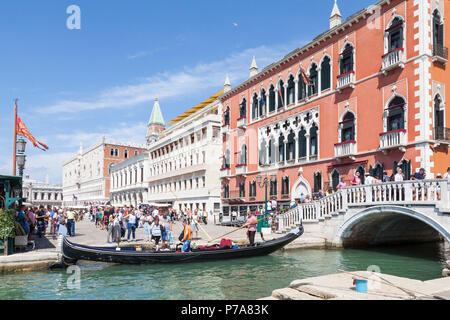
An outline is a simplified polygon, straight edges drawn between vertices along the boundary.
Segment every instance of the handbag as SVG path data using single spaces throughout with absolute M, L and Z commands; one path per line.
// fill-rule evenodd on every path
M 184 230 L 185 232 L 184 228 L 183 230 L 179 236 L 178 238 L 180 242 L 184 239 Z

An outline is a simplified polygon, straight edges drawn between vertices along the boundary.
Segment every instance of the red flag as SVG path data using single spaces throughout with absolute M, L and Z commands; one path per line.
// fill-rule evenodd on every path
M 278 92 L 281 99 L 282 105 L 284 108 L 284 101 L 283 96 L 280 88 L 278 91 Z
M 312 84 L 312 80 L 307 76 L 305 71 L 302 67 L 301 69 L 301 73 L 302 79 L 305 85 L 310 85 Z
M 33 137 L 25 125 L 19 117 L 17 117 L 17 134 L 26 138 L 36 147 L 44 151 L 48 150 L 49 149 L 48 146 L 37 140 Z

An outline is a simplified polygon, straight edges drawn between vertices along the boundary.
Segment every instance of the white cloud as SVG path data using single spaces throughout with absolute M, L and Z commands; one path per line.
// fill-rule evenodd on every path
M 194 90 L 198 90 L 222 87 L 226 74 L 229 74 L 231 80 L 234 85 L 248 78 L 252 57 L 256 56 L 257 62 L 260 67 L 268 65 L 280 58 L 294 47 L 299 45 L 297 41 L 294 45 L 281 45 L 272 47 L 262 46 L 245 50 L 231 55 L 222 60 L 198 64 L 192 67 L 186 67 L 182 70 L 168 71 L 150 76 L 135 84 L 118 86 L 106 89 L 89 100 L 62 100 L 50 106 L 38 108 L 37 111 L 50 114 L 83 112 L 93 110 L 111 108 L 124 108 L 133 106 L 153 100 L 157 93 L 161 99 L 174 98 L 189 94 Z
M 128 56 L 129 61 L 134 59 L 143 57 L 148 55 L 149 53 L 145 51 L 141 51 L 135 54 L 131 55 Z

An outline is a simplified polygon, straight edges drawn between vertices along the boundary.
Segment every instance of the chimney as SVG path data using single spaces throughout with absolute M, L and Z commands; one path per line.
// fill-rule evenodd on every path
M 250 69 L 250 78 L 258 74 L 259 73 L 257 64 L 256 63 L 255 57 L 253 57 L 252 63 Z
M 226 77 L 226 79 L 224 85 L 224 93 L 226 93 L 230 91 L 231 91 L 231 85 L 228 74 Z
M 329 20 L 330 20 L 330 29 L 332 29 L 342 23 L 342 16 L 339 9 L 337 4 L 337 0 L 335 0 L 334 6 Z

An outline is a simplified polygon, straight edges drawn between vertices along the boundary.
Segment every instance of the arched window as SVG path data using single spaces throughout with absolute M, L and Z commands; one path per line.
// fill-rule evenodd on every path
M 404 47 L 403 46 L 403 21 L 400 17 L 396 17 L 391 23 L 389 27 L 386 31 L 388 32 L 388 51 L 390 52 L 396 49 Z
M 269 160 L 269 164 L 274 164 L 276 162 L 275 155 L 275 148 L 274 141 L 272 138 L 269 142 L 268 154 Z
M 291 75 L 289 78 L 288 82 L 287 91 L 287 105 L 289 105 L 295 103 L 295 86 L 294 77 Z
M 434 109 L 435 117 L 434 121 L 435 129 L 435 139 L 438 140 L 442 140 L 446 138 L 444 124 L 444 110 L 443 106 L 442 101 L 439 95 L 437 95 L 434 100 Z
M 224 199 L 228 199 L 230 198 L 229 185 L 227 184 L 225 185 L 224 186 Z
M 240 118 L 245 118 L 247 114 L 246 112 L 247 110 L 247 103 L 245 98 L 244 98 L 241 103 L 239 108 L 240 112 Z
M 299 154 L 299 158 L 305 158 L 307 154 L 307 143 L 306 134 L 306 130 L 302 127 L 301 131 L 299 132 L 298 141 Z
M 252 101 L 253 99 L 252 104 L 252 119 L 255 119 L 258 115 L 258 97 L 256 93 L 253 96 Z
M 322 91 L 330 88 L 331 86 L 331 72 L 330 59 L 327 55 L 323 60 L 321 64 L 321 89 Z
M 124 158 L 127 159 L 128 157 L 128 151 L 126 148 L 124 151 Z
M 331 176 L 332 180 L 332 184 L 333 190 L 337 191 L 337 186 L 339 185 L 340 175 L 339 173 L 335 168 L 334 171 L 333 171 Z
M 287 176 L 282 179 L 282 192 L 281 190 L 282 196 L 286 196 L 289 195 L 289 176 L 288 178 Z
M 309 97 L 318 93 L 318 78 L 317 65 L 315 64 L 313 64 L 310 70 L 310 75 L 309 77 L 311 81 L 311 85 L 309 85 Z
M 249 197 L 256 197 L 256 183 L 257 182 L 253 181 L 249 183 Z
M 295 134 L 293 130 L 292 129 L 290 133 L 288 136 L 287 149 L 286 156 L 286 160 L 294 160 L 295 158 Z
M 230 108 L 231 107 L 227 106 L 225 111 L 224 114 L 224 125 L 229 125 L 230 123 Z
M 241 165 L 247 165 L 247 146 L 244 144 L 241 149 L 239 161 L 240 166 Z
M 397 130 L 404 129 L 404 112 L 405 102 L 403 98 L 399 97 L 395 97 L 390 103 L 387 112 L 388 112 L 387 121 L 387 132 Z
M 322 188 L 322 174 L 319 172 L 318 172 L 314 174 L 314 193 L 318 193 Z
M 384 179 L 383 178 L 384 166 L 382 164 L 378 163 L 377 164 L 374 169 L 373 167 L 372 169 L 370 173 L 372 174 L 370 175 L 380 180 Z
M 341 123 L 341 142 L 351 141 L 355 140 L 355 122 L 354 114 L 351 112 L 347 112 L 344 117 L 342 122 Z
M 275 179 L 271 179 L 270 184 L 270 196 L 277 196 L 277 182 L 276 177 Z
M 231 161 L 230 152 L 229 150 L 226 150 L 223 158 L 223 168 L 230 169 L 230 165 Z
M 260 94 L 259 107 L 259 116 L 261 116 L 265 115 L 266 111 L 266 103 L 267 105 L 266 96 L 266 91 L 263 89 L 262 89 Z
M 278 160 L 279 162 L 283 162 L 285 159 L 285 149 L 284 136 L 285 135 L 281 134 L 278 141 L 278 154 L 279 158 Z
M 278 109 L 280 109 L 284 107 L 284 91 L 285 93 L 284 83 L 281 79 L 278 84 L 278 95 L 277 93 L 278 99 Z
M 259 152 L 259 165 L 262 166 L 266 164 L 267 154 L 266 142 L 263 140 L 260 145 Z
M 347 73 L 351 71 L 353 71 L 353 63 L 354 65 L 353 56 L 353 52 L 354 50 L 352 45 L 351 44 L 347 44 L 344 50 L 341 54 L 340 61 L 340 73 L 341 75 Z
M 310 155 L 313 156 L 317 156 L 318 154 L 318 138 L 317 131 L 318 129 L 316 125 L 315 124 L 311 127 L 310 132 Z
M 239 184 L 239 197 L 241 198 L 245 198 L 245 183 L 243 182 Z
M 300 71 L 298 79 L 298 101 L 300 101 L 306 98 L 306 92 L 307 86 L 304 81 L 302 76 L 302 72 Z
M 275 89 L 273 85 L 272 84 L 269 90 L 269 99 L 268 103 L 269 105 L 269 112 L 271 112 L 275 111 L 275 104 L 276 98 Z
M 433 14 L 433 47 L 434 55 L 439 55 L 437 51 L 443 49 L 444 41 L 444 25 L 442 21 L 441 17 L 438 11 L 439 10 L 435 10 Z

